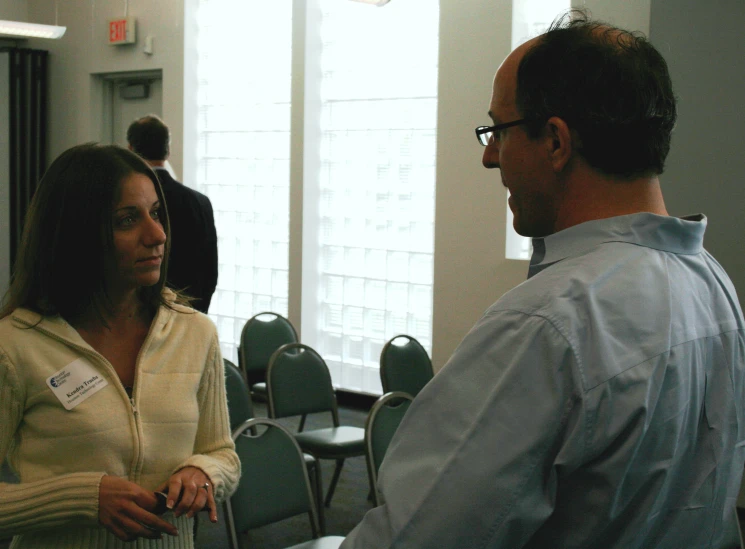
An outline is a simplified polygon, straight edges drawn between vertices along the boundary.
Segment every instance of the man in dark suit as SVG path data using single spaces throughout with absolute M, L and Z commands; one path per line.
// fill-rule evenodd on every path
M 217 285 L 218 271 L 217 239 L 212 206 L 207 196 L 176 181 L 164 165 L 169 155 L 170 135 L 168 126 L 156 115 L 148 115 L 133 122 L 128 128 L 127 137 L 129 148 L 149 163 L 157 175 L 162 187 L 170 220 L 171 234 L 170 258 L 167 275 L 167 286 L 183 291 L 194 299 L 192 307 L 207 314 L 211 299 Z

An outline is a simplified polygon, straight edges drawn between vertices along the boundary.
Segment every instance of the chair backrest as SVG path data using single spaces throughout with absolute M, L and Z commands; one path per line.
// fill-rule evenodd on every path
M 415 397 L 419 392 L 433 377 L 433 367 L 429 356 L 421 344 L 413 337 L 406 335 L 397 335 L 387 342 L 381 351 L 380 364 L 380 374 L 382 387 L 384 393 L 399 391 L 407 393 Z
M 255 315 L 247 321 L 242 330 L 239 350 L 240 366 L 245 372 L 260 371 L 266 370 L 272 354 L 280 347 L 285 344 L 297 342 L 298 338 L 295 328 L 288 319 L 278 314 L 270 312 L 263 312 Z
M 380 504 L 377 488 L 377 475 L 392 438 L 413 400 L 411 395 L 401 392 L 391 392 L 383 395 L 375 402 L 368 415 L 365 427 L 365 445 L 368 474 L 371 487 L 375 487 L 373 491 L 373 498 L 375 506 Z
M 253 406 L 247 384 L 240 369 L 228 359 L 224 359 L 225 379 L 225 385 L 228 404 L 229 417 L 231 430 L 235 429 L 248 419 L 252 419 L 254 416 Z
M 234 431 L 232 435 L 241 464 L 242 472 L 238 487 L 225 506 L 227 525 L 234 547 L 238 547 L 236 534 L 306 512 L 310 518 L 313 537 L 317 539 L 319 530 L 317 512 L 302 452 L 293 436 L 285 427 L 268 418 L 255 418 L 245 422 Z M 266 426 L 266 430 L 259 434 L 260 426 Z
M 269 417 L 278 418 L 319 412 L 331 411 L 335 426 L 339 425 L 336 399 L 329 370 L 323 358 L 311 347 L 298 343 L 293 343 L 282 346 L 272 355 L 267 372 L 267 390 L 269 398 Z

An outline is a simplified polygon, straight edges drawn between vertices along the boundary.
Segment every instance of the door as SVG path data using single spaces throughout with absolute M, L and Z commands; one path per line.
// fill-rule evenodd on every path
M 127 147 L 126 133 L 129 126 L 133 121 L 146 115 L 153 114 L 162 117 L 162 79 L 151 80 L 147 79 L 133 80 L 113 81 L 112 122 L 112 143 Z
M 126 130 L 133 121 L 145 115 L 154 114 L 162 117 L 162 70 L 150 71 L 126 72 L 94 75 L 101 84 L 102 100 L 101 137 L 100 141 L 104 143 L 113 143 L 127 148 Z

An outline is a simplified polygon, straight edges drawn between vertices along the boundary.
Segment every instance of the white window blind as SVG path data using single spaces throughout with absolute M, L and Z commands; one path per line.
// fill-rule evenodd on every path
M 217 325 L 224 357 L 236 362 L 241 330 L 246 320 L 256 313 L 267 310 L 287 316 L 288 284 L 290 110 L 292 26 L 292 2 L 285 0 L 199 0 L 196 11 L 197 77 L 197 136 L 196 188 L 210 197 L 214 210 L 219 243 L 219 280 L 209 313 Z
M 318 23 L 309 27 L 307 48 L 314 61 L 306 68 L 305 199 L 304 213 L 303 338 L 327 360 L 336 387 L 380 395 L 379 354 L 386 340 L 400 333 L 412 335 L 431 353 L 434 220 L 439 4 L 436 0 L 409 0 L 394 2 L 380 8 L 354 2 L 335 0 L 310 0 L 308 15 Z
M 571 7 L 569 0 L 513 0 L 512 21 L 512 50 L 528 40 L 546 31 L 552 21 L 561 13 Z M 506 259 L 529 259 L 532 252 L 531 239 L 517 234 L 513 227 L 513 215 L 508 205 L 505 210 L 507 214 L 506 221 Z

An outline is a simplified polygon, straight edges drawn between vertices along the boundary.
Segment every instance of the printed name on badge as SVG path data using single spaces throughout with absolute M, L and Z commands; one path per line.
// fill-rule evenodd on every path
M 67 410 L 71 410 L 84 401 L 108 385 L 108 383 L 101 373 L 96 370 L 92 365 L 82 359 L 77 359 L 47 379 L 46 383 Z

